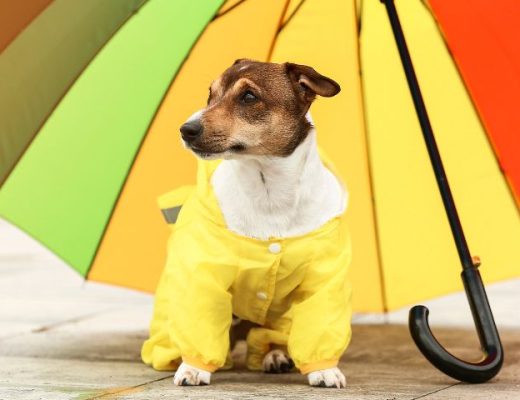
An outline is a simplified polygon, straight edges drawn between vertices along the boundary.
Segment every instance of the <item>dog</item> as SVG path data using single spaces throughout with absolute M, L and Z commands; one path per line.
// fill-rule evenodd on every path
M 345 377 L 336 364 L 350 341 L 350 286 L 346 274 L 350 258 L 350 239 L 344 229 L 344 215 L 348 200 L 347 190 L 319 153 L 309 109 L 316 96 L 331 97 L 340 92 L 340 85 L 308 66 L 291 63 L 275 64 L 240 58 L 211 84 L 206 108 L 194 114 L 180 127 L 182 143 L 199 158 L 198 186 L 174 204 L 185 202 L 180 211 L 172 240 L 171 257 L 158 289 L 150 339 L 143 346 L 143 360 L 159 369 L 177 368 L 173 382 L 177 385 L 202 385 L 210 383 L 212 372 L 224 366 L 227 350 L 233 343 L 234 331 L 242 330 L 248 344 L 248 367 L 274 373 L 288 372 L 296 367 L 307 376 L 310 386 L 343 388 L 347 385 Z M 231 342 L 225 337 L 231 328 Z M 262 290 L 254 291 L 260 285 L 264 285 Z M 238 317 L 231 320 L 231 312 Z

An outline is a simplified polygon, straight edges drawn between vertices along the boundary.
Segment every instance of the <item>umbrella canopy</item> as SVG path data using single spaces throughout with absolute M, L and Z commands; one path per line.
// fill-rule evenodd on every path
M 168 230 L 155 202 L 160 194 L 195 180 L 196 159 L 181 146 L 177 129 L 192 112 L 203 107 L 211 81 L 238 58 L 307 64 L 338 81 L 344 89 L 338 97 L 316 101 L 311 110 L 317 127 L 319 142 L 350 189 L 349 222 L 353 240 L 354 309 L 358 311 L 386 311 L 462 288 L 455 272 L 458 259 L 384 7 L 376 0 L 239 0 L 194 2 L 186 0 L 39 1 L 21 10 L 4 0 L 1 15 L 10 22 L 0 38 L 0 201 L 0 214 L 47 246 L 87 278 L 153 292 L 164 263 Z M 498 6 L 482 0 L 473 1 L 470 9 L 446 0 L 415 1 L 403 0 L 396 3 L 469 245 L 483 259 L 482 277 L 488 282 L 518 276 L 520 232 L 518 205 L 520 194 L 520 139 L 515 134 L 520 126 L 520 115 L 512 109 L 520 100 L 519 44 L 515 18 L 520 8 L 515 0 L 505 0 Z

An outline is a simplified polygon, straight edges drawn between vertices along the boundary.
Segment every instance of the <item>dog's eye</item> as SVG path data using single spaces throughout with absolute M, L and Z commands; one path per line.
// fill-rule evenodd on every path
M 244 103 L 249 104 L 254 102 L 258 99 L 252 92 L 248 90 L 241 96 L 241 102 Z

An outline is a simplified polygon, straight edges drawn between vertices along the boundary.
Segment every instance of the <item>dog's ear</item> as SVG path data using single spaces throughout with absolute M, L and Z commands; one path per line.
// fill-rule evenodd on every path
M 236 59 L 234 63 L 232 64 L 235 65 L 246 62 L 250 62 L 251 60 L 246 58 L 242 58 L 240 59 Z
M 298 86 L 300 90 L 304 89 L 304 95 L 306 100 L 311 101 L 313 100 L 316 94 L 325 97 L 332 97 L 339 93 L 341 89 L 338 83 L 331 79 L 318 73 L 318 72 L 311 67 L 292 63 L 285 63 L 286 71 L 290 79 L 297 88 Z

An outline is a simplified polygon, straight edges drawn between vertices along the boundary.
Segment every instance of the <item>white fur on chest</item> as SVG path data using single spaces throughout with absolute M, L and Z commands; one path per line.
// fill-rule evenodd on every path
M 313 231 L 334 217 L 343 213 L 347 205 L 347 193 L 337 179 L 323 164 L 318 154 L 314 128 L 289 157 L 247 157 L 222 161 L 212 175 L 211 183 L 228 229 L 240 235 L 266 240 L 272 237 L 289 237 L 301 235 Z

